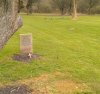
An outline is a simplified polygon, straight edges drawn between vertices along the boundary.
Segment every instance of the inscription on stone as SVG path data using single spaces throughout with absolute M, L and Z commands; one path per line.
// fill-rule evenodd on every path
M 20 49 L 21 53 L 32 53 L 32 34 L 20 34 Z

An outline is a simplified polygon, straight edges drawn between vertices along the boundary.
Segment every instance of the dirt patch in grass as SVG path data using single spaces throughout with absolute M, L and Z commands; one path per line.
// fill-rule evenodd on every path
M 19 81 L 19 83 L 25 84 L 28 85 L 33 83 L 33 84 L 37 83 L 48 82 L 49 78 L 49 75 L 47 74 L 42 75 L 37 77 L 34 77 L 32 78 Z
M 33 60 L 40 59 L 40 55 L 36 54 L 14 54 L 12 57 L 12 59 L 16 61 L 27 62 Z
M 58 79 L 57 81 L 57 77 L 62 76 L 64 76 L 64 74 L 60 72 L 53 72 L 55 73 L 47 74 L 46 74 L 33 78 L 21 81 L 22 84 L 26 84 L 32 88 L 33 89 L 34 88 L 38 89 L 38 91 L 42 92 L 44 94 L 55 94 L 54 92 L 56 92 L 56 94 L 74 94 L 72 93 L 87 91 L 89 90 L 89 87 L 84 83 L 78 83 L 71 80 L 65 79 L 67 80 L 63 79 L 65 80 L 60 80 Z
M 51 76 L 48 74 L 44 74 L 37 77 L 34 77 L 32 78 L 19 81 L 18 83 L 25 84 L 34 90 L 37 90 L 37 92 L 40 92 L 35 94 L 52 94 L 50 92 L 51 88 L 49 82 L 47 82 L 51 79 L 49 77 Z M 34 94 L 34 91 L 31 93 Z
M 80 92 L 84 91 L 85 88 L 88 88 L 86 84 L 75 83 L 75 82 L 68 80 L 63 80 L 55 82 L 55 86 L 59 93 L 60 92 L 62 94 L 69 93 Z

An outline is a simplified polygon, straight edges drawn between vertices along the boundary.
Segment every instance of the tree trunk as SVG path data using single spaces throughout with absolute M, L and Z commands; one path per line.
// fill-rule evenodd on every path
M 70 1 L 69 6 L 68 12 L 70 16 L 72 13 L 72 1 Z
M 61 14 L 63 17 L 64 13 L 64 8 L 59 9 L 61 10 Z
M 89 3 L 89 5 L 88 14 L 91 15 L 92 3 L 94 1 L 90 0 Z
M 3 47 L 8 40 L 14 33 L 16 31 L 17 31 L 18 28 L 22 26 L 22 22 L 21 17 L 17 15 L 18 11 L 18 0 L 0 0 L 0 49 Z
M 76 20 L 77 18 L 77 5 L 76 0 L 73 0 L 73 11 L 72 16 L 73 20 Z

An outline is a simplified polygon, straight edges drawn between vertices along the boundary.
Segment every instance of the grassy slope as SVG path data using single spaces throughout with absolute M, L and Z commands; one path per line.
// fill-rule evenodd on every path
M 61 17 L 37 16 L 23 16 L 24 26 L 17 32 L 14 35 L 0 53 L 0 82 L 2 83 L 6 83 L 17 80 L 27 78 L 45 73 L 51 73 L 49 72 L 59 71 L 65 74 L 65 78 L 62 79 L 64 79 L 68 78 L 74 80 L 82 82 L 89 84 L 93 91 L 95 91 L 100 93 L 99 88 L 100 90 L 100 18 L 99 16 L 95 16 L 87 17 L 89 16 L 79 17 L 80 18 L 76 21 L 72 21 L 69 17 Z M 19 53 L 19 34 L 21 34 L 22 33 L 32 33 L 33 35 L 33 52 L 39 54 L 43 56 L 43 60 L 36 60 L 27 65 L 19 62 L 19 63 L 12 60 L 11 57 L 14 53 Z M 69 74 L 73 76 L 71 76 L 67 75 Z

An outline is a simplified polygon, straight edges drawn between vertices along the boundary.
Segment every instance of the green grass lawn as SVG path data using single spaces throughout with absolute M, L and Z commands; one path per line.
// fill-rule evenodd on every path
M 64 76 L 62 77 L 55 78 L 55 80 L 61 79 L 66 80 L 64 79 L 69 79 L 76 82 L 85 83 L 90 87 L 89 92 L 91 93 L 81 93 L 84 94 L 100 94 L 100 16 L 87 16 L 79 17 L 77 21 L 73 21 L 70 17 L 50 16 L 30 16 L 22 15 L 23 19 L 23 27 L 13 35 L 13 36 L 8 42 L 5 47 L 1 50 L 0 55 L 0 82 L 1 84 L 5 84 L 13 82 L 20 80 L 38 76 L 42 74 L 47 74 L 55 72 L 60 72 L 64 74 Z M 42 59 L 36 60 L 31 61 L 29 64 L 23 64 L 25 63 L 15 61 L 11 58 L 13 54 L 20 53 L 19 46 L 19 34 L 23 34 L 32 33 L 33 37 L 33 53 L 36 53 L 42 56 Z

